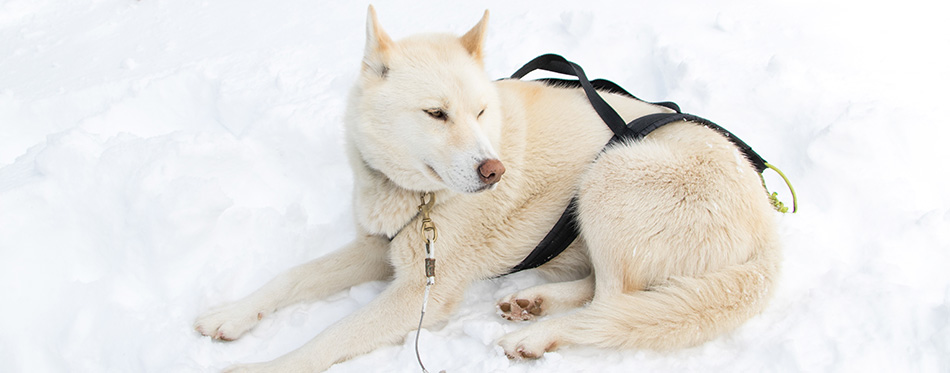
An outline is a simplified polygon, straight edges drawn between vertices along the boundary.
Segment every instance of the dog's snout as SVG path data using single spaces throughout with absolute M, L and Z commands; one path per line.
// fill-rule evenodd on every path
M 497 183 L 505 172 L 505 168 L 501 161 L 494 159 L 489 159 L 479 164 L 478 171 L 481 181 L 489 185 Z

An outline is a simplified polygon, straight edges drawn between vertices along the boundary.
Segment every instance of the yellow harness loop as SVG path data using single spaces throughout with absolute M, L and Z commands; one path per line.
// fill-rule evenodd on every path
M 788 213 L 788 207 L 778 199 L 778 193 L 774 192 L 770 194 L 766 185 L 763 174 L 760 172 L 760 178 L 772 205 L 778 211 L 784 213 Z M 797 212 L 797 197 L 794 189 L 789 180 L 783 172 L 772 164 L 765 162 L 765 166 L 780 175 L 786 184 L 790 191 L 793 199 L 793 204 L 792 213 Z

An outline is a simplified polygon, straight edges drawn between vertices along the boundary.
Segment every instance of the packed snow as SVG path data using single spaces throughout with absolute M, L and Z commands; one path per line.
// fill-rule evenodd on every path
M 269 360 L 295 349 L 335 321 L 371 301 L 387 284 L 367 283 L 312 304 L 293 306 L 270 317 L 238 342 L 215 342 L 192 330 L 198 313 L 248 294 L 281 271 L 335 250 L 354 236 L 350 176 L 342 146 L 342 112 L 361 59 L 367 3 L 338 1 L 0 0 L 0 372 L 212 372 L 234 363 Z M 429 370 L 455 372 L 629 372 L 950 371 L 950 178 L 947 166 L 950 127 L 944 109 L 950 80 L 950 29 L 939 4 L 931 2 L 799 1 L 687 1 L 677 2 L 532 0 L 492 2 L 382 1 L 375 5 L 386 30 L 397 39 L 418 32 L 466 32 L 488 8 L 492 12 L 485 61 L 489 78 L 503 78 L 540 53 L 559 53 L 583 66 L 591 77 L 609 78 L 646 100 L 674 100 L 688 112 L 707 117 L 736 133 L 790 177 L 799 197 L 799 213 L 777 216 L 784 248 L 783 275 L 769 309 L 737 330 L 698 347 L 665 353 L 566 347 L 535 361 L 509 361 L 494 341 L 523 325 L 498 318 L 494 302 L 506 294 L 544 281 L 531 272 L 478 282 L 464 294 L 462 306 L 444 327 L 421 331 L 421 352 Z M 401 345 L 384 347 L 331 368 L 331 372 L 417 372 L 412 331 Z M 768 186 L 791 203 L 781 179 L 769 173 Z

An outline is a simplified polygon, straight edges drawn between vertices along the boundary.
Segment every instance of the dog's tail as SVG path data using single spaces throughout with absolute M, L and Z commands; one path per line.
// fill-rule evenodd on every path
M 673 277 L 668 282 L 646 290 L 595 299 L 588 307 L 586 314 L 594 317 L 579 318 L 575 327 L 584 331 L 571 337 L 575 342 L 603 347 L 666 350 L 694 346 L 712 339 L 721 334 L 737 327 L 742 323 L 762 311 L 768 302 L 774 282 L 778 274 L 779 259 L 776 250 L 762 250 L 748 261 L 697 277 Z

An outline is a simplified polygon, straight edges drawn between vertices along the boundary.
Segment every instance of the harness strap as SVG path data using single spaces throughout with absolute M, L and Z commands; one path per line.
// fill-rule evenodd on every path
M 678 121 L 694 122 L 716 130 L 733 143 L 748 159 L 759 174 L 771 166 L 747 144 L 724 128 L 706 119 L 694 115 L 682 113 L 678 105 L 672 102 L 647 103 L 663 106 L 676 112 L 674 113 L 660 113 L 647 115 L 626 123 L 603 99 L 596 91 L 600 90 L 622 94 L 646 103 L 611 81 L 600 79 L 589 81 L 580 66 L 558 55 L 548 54 L 535 58 L 513 74 L 511 79 L 520 79 L 532 71 L 539 69 L 577 77 L 579 80 L 566 80 L 549 78 L 539 80 L 546 83 L 559 86 L 583 88 L 593 108 L 615 135 L 604 147 L 625 140 L 637 141 L 664 125 Z M 508 273 L 514 273 L 522 270 L 535 268 L 546 263 L 564 251 L 579 235 L 575 214 L 577 199 L 576 194 L 571 200 L 559 219 L 554 226 L 529 255 Z
M 622 135 L 626 130 L 624 120 L 600 96 L 587 78 L 582 68 L 574 63 L 567 60 L 561 56 L 553 54 L 547 54 L 538 57 L 529 62 L 511 76 L 512 79 L 520 79 L 530 72 L 539 69 L 545 70 L 562 74 L 576 76 L 578 84 L 583 88 L 592 106 L 608 127 L 618 136 Z
M 561 253 L 578 237 L 579 233 L 575 217 L 575 211 L 577 203 L 577 196 L 575 195 L 571 200 L 559 219 L 552 228 L 531 253 L 520 263 L 511 269 L 508 274 L 538 267 L 546 263 Z
M 724 128 L 704 118 L 689 114 L 679 113 L 664 113 L 650 114 L 636 119 L 628 124 L 630 131 L 628 135 L 632 139 L 637 140 L 641 139 L 651 132 L 667 124 L 679 121 L 686 121 L 699 124 L 715 130 L 732 142 L 740 151 L 752 164 L 756 171 L 761 174 L 767 167 L 767 162 L 748 145 L 736 136 Z

